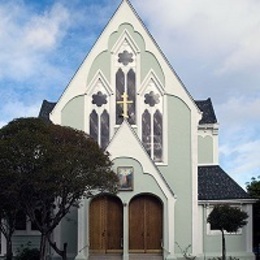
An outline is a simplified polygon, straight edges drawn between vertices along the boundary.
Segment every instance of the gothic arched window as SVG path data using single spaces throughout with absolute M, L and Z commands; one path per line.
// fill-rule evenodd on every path
M 136 124 L 136 75 L 134 70 L 135 66 L 133 53 L 124 50 L 118 54 L 118 62 L 119 68 L 116 73 L 116 124 L 118 125 L 122 123 L 124 117 L 127 117 L 128 121 L 131 125 Z M 123 93 L 126 97 L 125 102 L 128 102 L 126 107 L 127 111 L 123 111 Z
M 105 149 L 107 146 L 109 142 L 109 133 L 110 135 L 109 128 L 110 126 L 108 109 L 109 107 L 107 96 L 103 91 L 99 90 L 94 94 L 92 94 L 92 106 L 93 108 L 89 116 L 89 132 L 91 137 L 99 144 L 101 148 Z
M 95 110 L 92 110 L 91 114 L 90 115 L 90 136 L 95 140 L 98 142 L 98 131 L 99 133 L 98 128 L 98 115 Z
M 101 115 L 101 148 L 105 149 L 104 148 L 108 146 L 109 140 L 109 115 L 106 109 L 105 109 Z
M 128 109 L 129 119 L 129 123 L 131 124 L 135 124 L 136 118 L 135 114 L 136 108 L 136 77 L 135 72 L 131 69 L 130 69 L 127 74 L 127 89 L 128 99 L 133 102 L 131 104 L 130 102 Z
M 149 155 L 151 156 L 151 116 L 147 109 L 146 109 L 143 114 L 142 117 L 142 141 L 145 148 Z
M 116 74 L 116 125 L 117 123 L 118 125 L 121 124 L 123 122 L 123 118 L 122 116 L 123 110 L 121 105 L 117 103 L 119 101 L 122 99 L 122 96 L 124 92 L 125 80 L 125 76 L 123 71 L 121 70 L 123 69 L 119 69 Z
M 153 116 L 153 128 L 154 128 L 153 132 L 153 136 L 154 140 L 153 139 L 154 148 L 154 152 L 153 156 L 154 161 L 162 161 L 162 129 L 162 115 L 160 111 L 158 110 L 157 109 Z
M 144 146 L 148 153 L 155 162 L 163 162 L 163 116 L 161 112 L 162 108 L 162 97 L 156 89 L 157 88 L 151 88 L 147 93 L 143 95 L 144 101 L 145 109 L 142 115 L 142 141 Z

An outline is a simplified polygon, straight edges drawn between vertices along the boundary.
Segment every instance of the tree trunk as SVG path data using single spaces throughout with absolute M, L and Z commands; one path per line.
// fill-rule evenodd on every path
M 226 260 L 226 251 L 225 236 L 223 228 L 221 231 L 222 235 L 222 260 Z
M 13 255 L 12 248 L 12 241 L 11 237 L 7 239 L 6 242 L 6 260 L 12 260 Z
M 46 252 L 47 240 L 47 236 L 45 234 L 41 234 L 40 249 L 40 256 L 39 260 L 45 260 L 47 259 Z
M 49 235 L 48 237 L 48 241 L 50 245 L 55 251 L 57 254 L 61 256 L 62 260 L 67 260 L 67 243 L 64 243 L 63 246 L 63 250 L 59 249 L 57 246 L 56 242 L 52 242 L 51 238 L 50 237 Z

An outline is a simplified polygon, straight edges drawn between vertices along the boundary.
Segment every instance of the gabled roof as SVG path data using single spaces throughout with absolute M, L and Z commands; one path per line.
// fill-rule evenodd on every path
M 111 160 L 118 158 L 126 157 L 134 159 L 140 162 L 142 165 L 144 173 L 150 174 L 156 181 L 163 191 L 166 197 L 174 197 L 174 193 L 162 174 L 157 167 L 154 162 L 148 154 L 133 128 L 130 125 L 127 120 L 124 120 L 114 135 L 106 149 L 109 152 Z
M 223 200 L 244 199 L 252 199 L 252 197 L 246 192 L 218 165 L 212 166 L 198 166 L 198 200 Z
M 41 107 L 38 117 L 48 121 L 50 121 L 49 116 L 50 113 L 53 109 L 56 104 L 56 102 L 50 102 L 46 100 L 44 100 Z
M 201 100 L 195 101 L 196 104 L 203 114 L 202 113 L 202 118 L 199 122 L 200 125 L 207 124 L 212 124 L 217 123 L 217 119 L 215 115 L 214 109 L 210 98 L 206 99 L 208 100 Z

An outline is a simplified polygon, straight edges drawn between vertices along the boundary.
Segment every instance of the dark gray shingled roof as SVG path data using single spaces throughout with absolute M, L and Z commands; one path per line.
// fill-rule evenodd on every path
M 44 100 L 41 107 L 39 114 L 39 116 L 38 117 L 48 121 L 50 121 L 49 116 L 50 113 L 56 104 L 57 103 L 46 101 L 48 100 Z
M 215 165 L 216 166 L 198 166 L 198 200 L 219 200 L 240 199 L 252 199 L 248 193 L 247 193 L 219 166 Z
M 200 124 L 210 124 L 217 123 L 217 118 L 216 118 L 212 103 L 210 98 L 206 99 L 208 100 L 201 100 L 195 101 L 196 104 L 201 111 L 203 113 L 202 118 L 199 123 Z

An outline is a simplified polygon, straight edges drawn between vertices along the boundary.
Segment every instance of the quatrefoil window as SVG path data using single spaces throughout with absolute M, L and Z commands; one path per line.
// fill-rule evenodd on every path
M 99 108 L 100 107 L 105 104 L 107 103 L 107 95 L 102 93 L 101 91 L 98 91 L 97 94 L 93 94 L 92 97 L 92 104 L 96 104 Z
M 129 51 L 124 50 L 123 53 L 119 53 L 118 55 L 119 59 L 118 60 L 119 63 L 123 63 L 124 66 L 125 64 L 125 66 L 132 62 L 133 62 L 133 54 L 128 52 Z
M 160 96 L 159 94 L 155 94 L 152 90 L 150 93 L 146 94 L 145 95 L 145 104 L 149 104 L 151 107 L 156 106 L 154 105 L 160 103 Z

